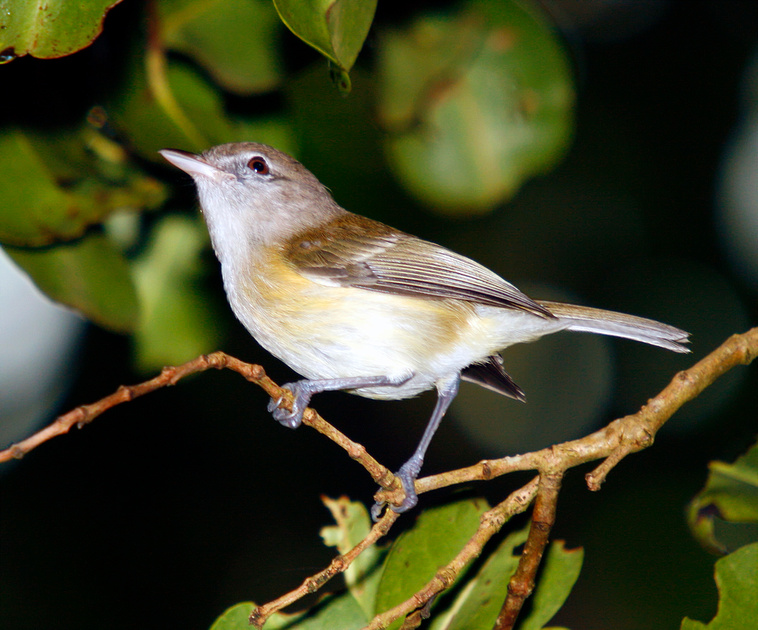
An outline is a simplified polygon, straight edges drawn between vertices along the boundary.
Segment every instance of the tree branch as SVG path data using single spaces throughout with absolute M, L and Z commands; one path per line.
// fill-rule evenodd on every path
M 49 425 L 26 439 L 0 451 L 0 463 L 21 458 L 31 451 L 52 438 L 69 432 L 75 426 L 80 429 L 111 408 L 162 388 L 174 385 L 181 379 L 192 374 L 210 369 L 229 369 L 238 373 L 247 380 L 259 386 L 272 398 L 283 398 L 283 406 L 292 405 L 292 393 L 280 387 L 267 376 L 262 366 L 244 362 L 220 351 L 207 355 L 202 355 L 180 366 L 164 368 L 159 376 L 139 384 L 119 387 L 117 391 L 93 403 L 80 406 L 60 416 Z M 359 462 L 377 482 L 392 480 L 392 473 L 369 455 L 364 447 L 350 439 L 319 416 L 315 410 L 308 408 L 303 415 L 303 423 L 315 429 L 342 447 L 351 458 Z
M 423 609 L 432 599 L 452 586 L 461 573 L 481 552 L 486 543 L 495 535 L 510 518 L 526 510 L 538 492 L 539 477 L 535 477 L 528 483 L 514 492 L 498 505 L 482 514 L 479 527 L 466 544 L 449 564 L 440 568 L 426 585 L 406 601 L 385 612 L 378 615 L 362 630 L 379 630 L 386 627 L 394 621 L 419 609 Z
M 519 613 L 525 601 L 533 592 L 536 579 L 536 575 L 549 540 L 550 533 L 555 522 L 558 497 L 563 476 L 559 474 L 540 474 L 539 485 L 535 499 L 529 533 L 517 569 L 509 581 L 508 593 L 492 630 L 511 630 L 515 625 Z
M 386 534 L 400 515 L 392 510 L 386 510 L 380 521 L 376 522 L 367 536 L 351 550 L 344 554 L 336 556 L 325 569 L 308 578 L 296 589 L 264 605 L 254 608 L 249 618 L 249 622 L 253 627 L 260 629 L 268 618 L 274 613 L 297 601 L 307 595 L 317 591 L 334 576 L 345 571 L 364 550 L 375 543 Z
M 738 365 L 751 363 L 758 354 L 758 327 L 743 334 L 732 336 L 717 349 L 690 368 L 677 374 L 668 386 L 636 413 L 613 421 L 604 428 L 585 437 L 526 454 L 481 461 L 476 465 L 416 480 L 416 489 L 419 494 L 440 488 L 476 480 L 488 480 L 514 471 L 537 470 L 540 475 L 483 515 L 479 528 L 452 562 L 437 572 L 427 585 L 402 604 L 377 616 L 366 628 L 378 629 L 405 615 L 413 614 L 406 627 L 414 627 L 428 611 L 431 601 L 454 582 L 465 566 L 480 554 L 484 545 L 512 515 L 525 511 L 534 499 L 535 505 L 530 532 L 519 566 L 509 585 L 509 593 L 495 628 L 511 628 L 524 602 L 534 588 L 534 581 L 554 520 L 561 480 L 568 469 L 601 458 L 602 463 L 585 477 L 590 490 L 598 490 L 609 472 L 627 455 L 651 446 L 656 433 L 678 408 L 694 398 L 718 378 Z M 74 426 L 82 427 L 112 407 L 177 382 L 186 376 L 209 369 L 231 369 L 262 388 L 271 398 L 283 397 L 284 407 L 292 404 L 292 394 L 269 379 L 261 366 L 245 363 L 222 352 L 214 352 L 177 367 L 166 367 L 159 376 L 140 384 L 122 387 L 97 402 L 79 407 L 59 417 L 46 428 L 0 452 L 0 462 L 21 457 L 53 437 L 66 433 Z M 304 581 L 300 587 L 253 611 L 250 621 L 259 629 L 272 613 L 317 590 L 333 576 L 345 570 L 362 551 L 385 535 L 399 516 L 387 509 L 382 519 L 376 523 L 367 537 L 352 550 L 335 558 L 328 567 Z M 393 474 L 369 455 L 363 446 L 352 441 L 322 418 L 313 409 L 307 408 L 302 421 L 339 445 L 368 471 L 372 478 L 384 488 L 377 493 L 378 500 L 394 504 L 402 500 L 402 489 Z

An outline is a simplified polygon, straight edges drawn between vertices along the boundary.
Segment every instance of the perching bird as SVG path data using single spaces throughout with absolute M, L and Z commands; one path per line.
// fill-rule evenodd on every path
M 167 149 L 161 151 L 164 158 L 193 177 L 216 254 L 220 262 L 225 289 L 233 311 L 259 344 L 306 378 L 284 386 L 295 395 L 291 412 L 279 407 L 281 400 L 272 400 L 268 408 L 284 426 L 297 427 L 313 394 L 339 389 L 375 399 L 404 399 L 436 387 L 438 400 L 417 449 L 398 472 L 406 497 L 394 511 L 403 512 L 418 503 L 414 485 L 433 435 L 457 392 L 461 378 L 522 401 L 525 395 L 505 371 L 499 351 L 515 343 L 533 341 L 547 334 L 569 329 L 628 338 L 679 352 L 687 352 L 688 333 L 656 321 L 582 306 L 532 300 L 507 281 L 471 259 L 340 207 L 314 175 L 290 156 L 263 144 L 246 142 L 218 145 L 199 155 Z

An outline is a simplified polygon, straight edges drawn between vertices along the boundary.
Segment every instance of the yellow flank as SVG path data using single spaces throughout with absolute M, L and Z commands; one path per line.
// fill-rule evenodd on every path
M 318 283 L 301 275 L 288 263 L 277 249 L 270 248 L 244 273 L 235 310 L 242 321 L 263 347 L 308 378 L 332 378 L 379 375 L 419 374 L 419 392 L 433 385 L 433 374 L 458 372 L 462 361 L 477 361 L 497 350 L 496 319 L 481 316 L 481 310 L 469 302 L 410 297 L 350 287 L 341 287 Z M 380 396 L 379 392 L 360 391 L 363 395 Z M 408 395 L 419 393 L 410 387 Z

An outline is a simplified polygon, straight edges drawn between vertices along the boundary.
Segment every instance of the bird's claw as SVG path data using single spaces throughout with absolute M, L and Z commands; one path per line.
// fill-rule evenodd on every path
M 406 512 L 416 506 L 418 502 L 418 496 L 415 490 L 415 480 L 418 474 L 420 466 L 417 466 L 413 460 L 405 463 L 395 475 L 401 482 L 405 495 L 403 501 L 398 505 L 390 504 L 388 507 L 398 514 Z M 371 510 L 371 517 L 374 522 L 378 521 L 387 502 L 385 501 L 376 501 Z
M 310 396 L 299 387 L 299 383 L 287 383 L 281 387 L 291 392 L 293 396 L 292 407 L 290 411 L 280 406 L 284 399 L 284 395 L 276 399 L 272 398 L 268 404 L 267 409 L 279 423 L 289 428 L 294 429 L 301 425 L 303 413 L 309 401 Z

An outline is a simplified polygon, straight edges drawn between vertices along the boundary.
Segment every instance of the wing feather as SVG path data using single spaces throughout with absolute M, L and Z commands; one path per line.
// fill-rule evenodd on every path
M 442 299 L 454 299 L 486 305 L 527 311 L 545 318 L 553 318 L 552 313 L 547 308 L 532 300 L 511 284 L 476 262 L 440 246 L 404 233 L 370 219 L 348 213 L 287 243 L 285 255 L 301 274 L 318 282 L 397 294 Z

